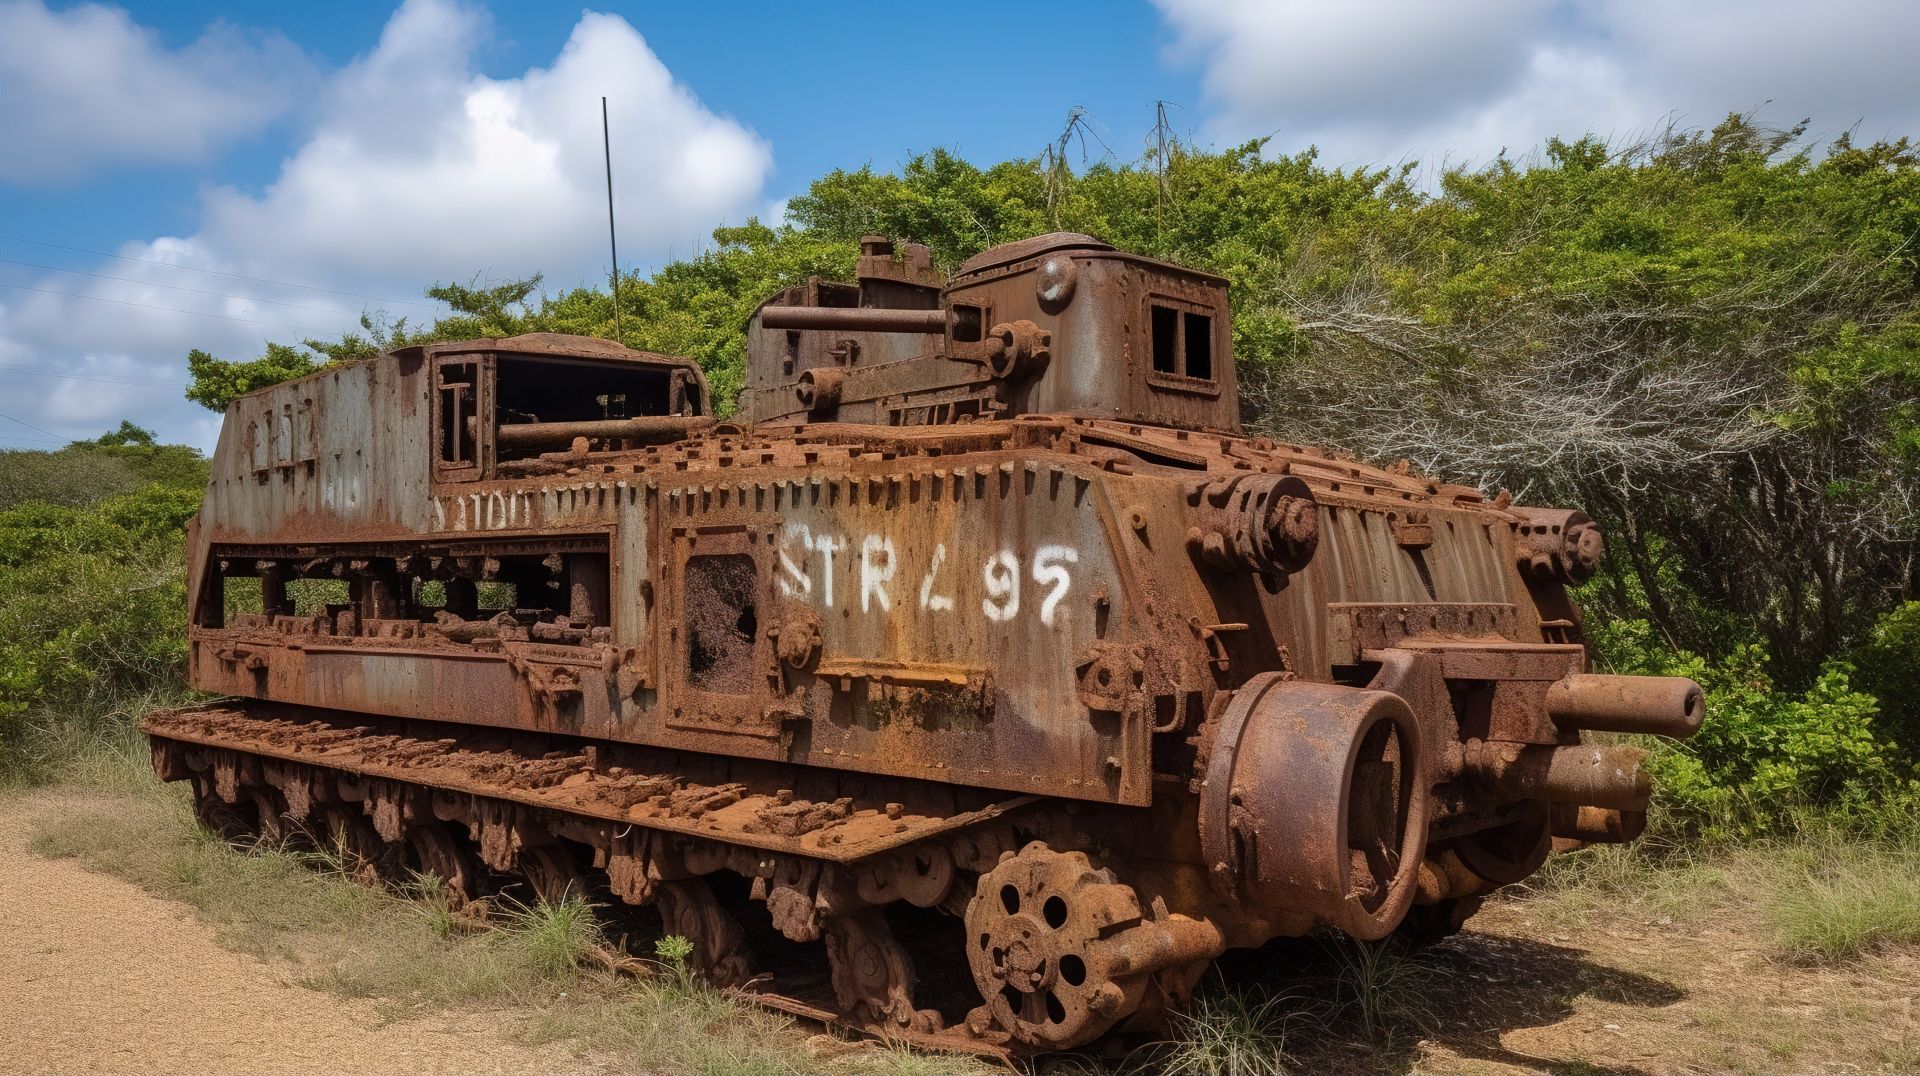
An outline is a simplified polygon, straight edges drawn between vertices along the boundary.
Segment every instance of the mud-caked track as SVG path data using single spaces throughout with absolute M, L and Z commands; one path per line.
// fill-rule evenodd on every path
M 229 411 L 189 550 L 192 684 L 228 701 L 147 719 L 161 775 L 191 782 L 208 825 L 278 837 L 295 828 L 327 834 L 373 879 L 431 872 L 459 895 L 515 871 L 541 896 L 591 884 L 658 913 L 711 981 L 858 1027 L 987 1049 L 1061 1050 L 1162 1021 L 1220 953 L 1327 928 L 1360 938 L 1444 936 L 1495 889 L 1534 872 L 1553 849 L 1636 837 L 1651 790 L 1639 748 L 1583 743 L 1587 730 L 1689 736 L 1701 721 L 1701 690 L 1687 679 L 1590 675 L 1570 587 L 1593 575 L 1605 546 L 1591 518 L 1241 433 L 1225 281 L 1066 233 L 996 247 L 942 278 L 924 248 L 866 241 L 853 285 L 814 279 L 767 300 L 750 319 L 742 423 L 718 423 L 697 364 L 580 338 L 541 335 L 410 347 L 241 397 Z
M 1083 1042 L 1143 1005 L 1180 999 L 1220 944 L 1216 928 L 1149 908 L 1109 870 L 1093 870 L 1070 815 L 1031 796 L 994 798 L 923 786 L 916 804 L 840 794 L 835 775 L 752 767 L 702 783 L 700 763 L 661 773 L 669 759 L 634 748 L 571 744 L 529 755 L 537 737 L 481 733 L 450 737 L 388 721 L 347 725 L 342 717 L 291 708 L 233 706 L 153 713 L 143 721 L 162 778 L 189 781 L 201 822 L 233 839 L 314 840 L 341 854 L 345 871 L 365 883 L 409 886 L 431 874 L 454 904 L 481 898 L 512 879 L 541 901 L 600 895 L 659 909 L 662 929 L 694 942 L 690 962 L 709 981 L 786 1010 L 935 1045 L 990 1050 L 1007 1042 L 995 1023 L 1020 1026 L 1035 1044 Z M 980 937 L 986 954 L 944 976 L 924 976 L 889 921 L 889 911 L 927 910 Z M 758 966 L 744 926 L 708 882 L 722 875 L 761 909 L 763 924 L 791 943 L 823 943 L 827 974 L 783 977 Z M 915 1002 L 917 982 L 972 974 L 992 1001 L 951 1030 L 947 1014 Z M 797 787 L 755 790 L 776 777 Z

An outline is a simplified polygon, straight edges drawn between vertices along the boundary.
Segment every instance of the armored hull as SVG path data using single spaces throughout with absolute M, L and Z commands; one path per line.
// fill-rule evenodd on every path
M 414 348 L 245 396 L 228 413 L 205 506 L 191 533 L 193 683 L 225 701 L 145 719 L 161 776 L 192 781 L 204 819 L 227 830 L 325 830 L 377 878 L 428 869 L 471 898 L 517 874 L 540 896 L 586 889 L 658 909 L 708 977 L 853 1026 L 1019 1050 L 1070 1048 L 1178 1007 L 1215 955 L 1324 926 L 1365 938 L 1452 930 L 1489 891 L 1535 871 L 1553 847 L 1634 837 L 1650 792 L 1637 749 L 1583 745 L 1583 729 L 1689 735 L 1702 715 L 1691 681 L 1589 675 L 1568 586 L 1594 571 L 1600 535 L 1580 512 L 1518 508 L 1467 488 L 1240 433 L 1224 282 L 1073 236 L 1045 236 L 980 256 L 945 282 L 919 249 L 870 241 L 854 286 L 812 280 L 765 303 L 750 322 L 745 422 L 715 423 L 697 366 L 582 338 L 526 337 Z M 824 946 L 826 976 L 755 974 L 781 962 L 746 938 Z M 915 988 L 929 979 L 973 984 L 936 998 Z

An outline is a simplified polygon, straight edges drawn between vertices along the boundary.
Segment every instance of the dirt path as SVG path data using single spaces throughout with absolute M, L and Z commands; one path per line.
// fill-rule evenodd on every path
M 36 816 L 58 805 L 45 800 L 0 800 L 0 1014 L 0 1070 L 9 1073 L 272 1074 L 557 1074 L 595 1072 L 559 1046 L 531 1047 L 514 1042 L 505 1018 L 465 1012 L 385 1022 L 371 1002 L 345 1000 L 287 983 L 271 964 L 223 948 L 188 908 L 152 896 L 125 882 L 85 870 L 74 862 L 46 860 L 26 851 Z

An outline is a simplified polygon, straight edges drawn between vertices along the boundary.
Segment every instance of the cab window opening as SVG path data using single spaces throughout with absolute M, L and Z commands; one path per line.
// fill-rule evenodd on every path
M 1211 317 L 1204 314 L 1189 312 L 1184 315 L 1184 342 L 1185 374 L 1189 377 L 1206 380 L 1213 379 L 1212 356 Z
M 1153 371 L 1162 374 L 1174 374 L 1178 373 L 1177 358 L 1178 312 L 1169 307 L 1154 305 L 1151 309 L 1152 351 Z
M 666 416 L 675 412 L 674 370 L 663 366 L 508 356 L 498 358 L 494 396 L 494 420 L 499 427 Z M 511 443 L 501 436 L 494 447 L 498 462 L 530 459 L 557 446 L 546 443 Z M 693 414 L 699 412 L 698 394 L 684 391 L 682 407 Z
M 956 304 L 952 308 L 952 340 L 957 343 L 977 343 L 983 339 L 984 311 L 980 306 Z
M 474 416 L 478 369 L 477 362 L 443 363 L 438 370 L 438 388 L 440 399 L 439 461 L 448 465 L 469 465 L 475 463 L 474 430 L 471 420 Z

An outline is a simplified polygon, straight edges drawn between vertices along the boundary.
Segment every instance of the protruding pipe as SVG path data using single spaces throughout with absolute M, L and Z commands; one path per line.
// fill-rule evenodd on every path
M 1628 843 L 1637 838 L 1645 830 L 1646 816 L 1644 811 L 1626 811 L 1595 806 L 1580 806 L 1571 810 L 1563 808 L 1554 811 L 1552 831 L 1554 837 L 1590 843 Z
M 831 411 L 838 405 L 844 380 L 844 370 L 832 367 L 821 367 L 802 371 L 796 385 L 796 395 L 799 403 L 811 413 Z
M 647 416 L 623 419 L 511 424 L 501 425 L 496 432 L 497 443 L 503 447 L 530 447 L 571 443 L 577 436 L 592 439 L 615 439 L 638 443 L 665 443 L 685 438 L 710 426 L 714 421 L 711 417 Z
M 1622 746 L 1574 745 L 1557 746 L 1474 741 L 1468 744 L 1464 753 L 1466 773 L 1514 799 L 1534 799 L 1551 803 L 1601 807 L 1627 811 L 1645 811 L 1651 794 L 1651 777 L 1644 765 L 1646 752 L 1638 748 Z
M 1704 695 L 1699 685 L 1689 678 L 1575 674 L 1554 683 L 1548 690 L 1545 707 L 1552 718 L 1563 728 L 1615 732 L 1656 734 L 1677 738 L 1687 738 L 1698 732 L 1704 713 Z
M 851 332 L 945 333 L 947 325 L 947 312 L 940 309 L 929 310 L 839 307 L 774 306 L 763 307 L 759 314 L 761 327 L 767 329 L 796 330 L 834 330 Z
M 1462 862 L 1458 854 L 1450 849 L 1437 854 L 1429 853 L 1421 864 L 1416 885 L 1415 903 L 1423 905 L 1435 904 L 1445 900 L 1473 895 L 1488 886 L 1487 880 L 1476 874 Z

